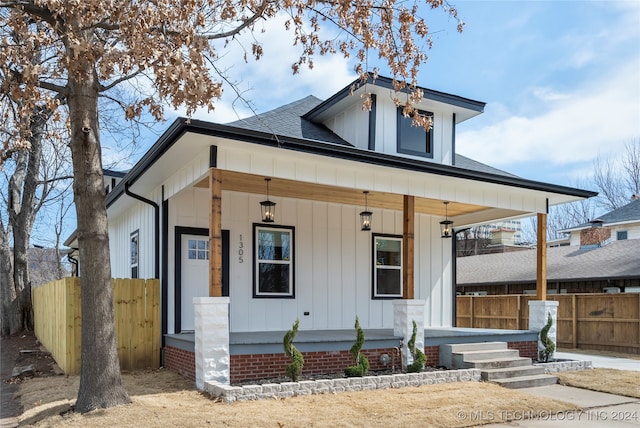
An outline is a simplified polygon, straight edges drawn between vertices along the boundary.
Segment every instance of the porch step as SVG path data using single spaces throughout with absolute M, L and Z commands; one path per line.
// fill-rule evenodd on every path
M 544 374 L 544 367 L 540 366 L 526 365 L 527 366 L 522 366 L 499 368 L 489 368 L 481 370 L 481 379 L 487 381 L 497 381 L 501 379 L 513 378 L 514 377 L 531 376 L 540 374 Z
M 530 358 L 520 357 L 510 357 L 508 358 L 500 358 L 477 360 L 469 360 L 464 363 L 465 367 L 458 367 L 461 368 L 475 368 L 483 370 L 487 369 L 508 368 L 529 366 L 532 365 L 532 361 Z
M 480 368 L 482 380 L 493 382 L 508 388 L 521 388 L 546 385 L 557 383 L 557 377 L 544 374 L 544 367 L 533 366 L 530 358 L 520 357 L 518 350 L 509 349 L 506 342 L 484 342 L 482 343 L 460 344 L 441 345 L 440 350 L 441 364 L 444 360 L 449 368 L 455 369 L 468 368 Z
M 451 359 L 452 368 L 472 368 L 489 367 L 481 364 L 486 361 L 502 361 L 517 360 L 519 357 L 519 353 L 517 350 L 507 349 L 497 349 L 493 350 L 487 349 L 489 350 L 465 351 L 452 354 Z M 503 364 L 496 367 L 506 367 Z
M 544 374 L 536 374 L 538 375 L 520 376 L 510 378 L 500 379 L 494 379 L 492 382 L 496 383 L 504 387 L 513 389 L 542 386 L 555 384 L 558 382 L 558 378 L 556 376 Z

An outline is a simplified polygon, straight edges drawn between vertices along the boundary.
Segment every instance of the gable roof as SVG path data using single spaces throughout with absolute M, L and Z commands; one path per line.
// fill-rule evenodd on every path
M 559 232 L 569 232 L 592 227 L 594 221 L 604 226 L 610 225 L 621 224 L 636 222 L 640 222 L 640 199 L 635 199 L 626 205 L 616 209 L 596 218 L 589 222 L 561 230 Z
M 580 249 L 574 246 L 553 247 L 547 249 L 547 281 L 574 281 L 601 278 L 613 279 L 634 278 L 640 277 L 640 263 L 637 258 L 640 253 L 640 240 L 626 240 L 613 242 L 605 246 L 593 249 Z M 534 249 L 514 252 L 490 254 L 457 258 L 457 285 L 471 286 L 476 285 L 493 285 L 523 283 L 531 283 L 536 281 L 536 259 L 537 253 Z
M 483 112 L 486 104 L 482 102 L 418 86 L 423 93 L 423 99 L 453 106 L 458 112 L 456 123 L 458 123 Z M 309 111 L 305 114 L 304 118 L 314 121 L 322 120 L 326 113 L 328 112 L 358 91 L 364 91 L 364 86 L 359 78 L 358 78 L 338 92 Z M 393 84 L 393 79 L 379 75 L 375 80 L 370 74 L 366 83 L 370 85 L 366 90 L 374 93 L 381 89 L 396 91 Z M 399 91 L 406 93 L 410 91 L 406 88 Z

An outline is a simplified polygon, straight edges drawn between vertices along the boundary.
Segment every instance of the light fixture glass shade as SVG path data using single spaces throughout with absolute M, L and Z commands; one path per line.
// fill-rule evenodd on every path
M 370 211 L 362 211 L 360 214 L 361 226 L 361 230 L 363 231 L 367 231 L 371 230 L 371 222 L 372 212 Z
M 448 220 L 445 220 L 440 222 L 441 228 L 441 237 L 444 238 L 451 238 L 452 236 L 452 229 L 453 221 L 446 219 Z
M 265 178 L 266 186 L 266 193 L 267 199 L 261 202 L 260 201 L 262 216 L 262 221 L 268 223 L 274 222 L 275 216 L 275 209 L 276 203 L 269 200 L 269 184 L 272 178 Z
M 441 237 L 444 238 L 451 238 L 452 236 L 452 226 L 454 222 L 448 219 L 448 207 L 449 201 L 442 202 L 445 206 L 445 220 L 444 220 L 440 222 L 441 230 Z
M 267 200 L 260 202 L 262 213 L 262 221 L 265 222 L 274 222 L 275 214 L 275 209 L 276 203 L 273 202 L 267 199 Z

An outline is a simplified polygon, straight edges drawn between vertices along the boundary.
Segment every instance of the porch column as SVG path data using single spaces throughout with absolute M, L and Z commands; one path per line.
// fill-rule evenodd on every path
M 229 297 L 194 297 L 193 301 L 194 305 L 195 351 L 196 387 L 200 390 L 204 390 L 207 383 L 230 384 L 229 322 Z
M 424 330 L 425 300 L 411 300 L 403 299 L 393 301 L 394 317 L 394 335 L 402 338 L 402 362 L 403 368 L 412 363 L 413 359 L 409 351 L 408 344 L 413 332 L 413 321 L 415 321 L 417 329 L 415 344 L 416 349 L 424 350 Z
M 546 301 L 547 297 L 547 243 L 546 239 L 547 233 L 547 213 L 537 213 L 537 264 L 536 287 L 536 300 L 542 301 Z
M 210 205 L 209 228 L 209 297 L 218 297 L 222 296 L 222 233 L 221 229 L 222 215 L 221 202 L 222 204 L 222 188 L 221 171 L 217 168 L 210 168 L 209 173 Z
M 557 345 L 557 314 L 559 302 L 550 300 L 541 301 L 537 300 L 531 300 L 528 302 L 529 308 L 529 330 L 540 332 L 547 323 L 550 314 L 552 319 L 552 324 L 547 336 Z M 539 336 L 538 341 L 538 355 L 544 348 Z
M 403 274 L 403 299 L 414 299 L 414 234 L 415 212 L 415 196 L 404 195 L 403 202 Z

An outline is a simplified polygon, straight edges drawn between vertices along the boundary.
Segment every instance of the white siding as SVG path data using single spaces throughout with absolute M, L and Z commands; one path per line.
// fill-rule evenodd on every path
M 253 298 L 253 224 L 260 221 L 259 202 L 264 196 L 223 191 L 223 229 L 230 229 L 230 275 L 231 331 L 287 330 L 298 317 L 302 329 L 352 329 L 357 314 L 364 328 L 393 328 L 393 311 L 391 300 L 371 300 L 372 237 L 370 232 L 362 232 L 359 228 L 359 206 L 345 206 L 320 202 L 273 197 L 277 207 L 277 224 L 295 227 L 295 299 L 275 299 Z M 428 216 L 418 216 L 419 229 L 416 233 L 416 297 L 427 300 L 427 326 L 450 325 L 450 273 L 441 278 L 441 267 L 450 268 L 450 243 L 439 238 L 439 220 Z M 170 200 L 170 265 L 173 265 L 173 226 L 208 227 L 208 209 L 200 201 L 207 201 L 205 189 L 187 189 Z M 373 232 L 402 235 L 402 212 L 375 210 L 372 227 Z M 173 273 L 169 274 L 169 329 L 173 329 Z M 241 264 L 238 255 L 240 240 L 243 244 L 245 257 Z
M 355 146 L 364 149 L 368 149 L 369 121 L 369 112 L 363 109 L 359 97 L 358 102 L 354 103 L 348 108 L 324 123 L 330 129 L 346 141 Z
M 134 231 L 139 230 L 139 255 L 138 278 L 155 278 L 154 258 L 155 254 L 155 214 L 153 206 L 137 201 L 135 205 L 123 215 L 117 218 L 109 220 L 110 256 L 111 262 L 112 278 L 131 278 L 130 239 L 131 235 Z

